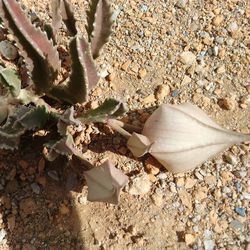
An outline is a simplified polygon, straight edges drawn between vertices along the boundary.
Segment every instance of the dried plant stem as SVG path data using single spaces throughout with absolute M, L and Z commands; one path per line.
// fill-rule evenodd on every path
M 123 128 L 122 127 L 122 126 L 124 123 L 114 119 L 108 119 L 107 122 L 108 125 L 112 127 L 112 129 L 113 129 L 117 132 L 123 136 L 128 139 L 131 137 L 131 134 Z
M 135 133 L 140 133 L 142 132 L 142 128 L 131 124 L 125 123 L 121 121 L 119 121 L 115 119 L 110 119 L 113 121 L 121 127 L 130 132 L 130 133 L 137 132 Z

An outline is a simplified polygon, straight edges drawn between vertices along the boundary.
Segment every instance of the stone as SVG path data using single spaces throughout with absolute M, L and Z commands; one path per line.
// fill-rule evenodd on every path
M 204 191 L 199 189 L 194 192 L 194 197 L 196 201 L 201 201 L 207 198 L 207 193 Z
M 28 198 L 21 200 L 20 204 L 19 208 L 20 207 L 21 216 L 27 216 L 36 212 L 37 208 L 37 206 L 35 202 L 32 198 Z
M 79 197 L 78 196 L 78 200 L 79 204 L 84 205 L 86 205 L 88 201 L 87 202 L 87 197 L 82 195 Z
M 244 199 L 249 200 L 250 200 L 250 193 L 244 192 L 243 191 L 242 195 Z
M 230 153 L 228 153 L 224 155 L 224 158 L 226 162 L 232 165 L 236 165 L 238 163 L 238 159 L 237 158 L 234 154 Z
M 155 102 L 156 100 L 154 95 L 152 94 L 148 96 L 143 99 L 143 103 L 146 104 L 151 104 Z
M 226 71 L 225 65 L 223 65 L 219 66 L 216 70 L 216 73 L 219 74 L 224 74 Z
M 153 194 L 151 197 L 151 198 L 153 202 L 156 206 L 161 207 L 163 203 L 163 198 L 161 194 Z
M 17 58 L 18 54 L 17 48 L 11 43 L 7 40 L 5 40 L 0 42 L 0 52 L 3 57 L 9 60 L 15 60 Z
M 187 246 L 190 245 L 192 245 L 196 240 L 195 236 L 192 234 L 185 234 L 185 242 Z
M 116 78 L 116 72 L 114 71 L 110 73 L 109 73 L 106 78 L 109 82 L 111 82 L 115 80 Z
M 226 51 L 225 48 L 220 48 L 218 54 L 218 56 L 220 59 L 224 59 Z
M 196 58 L 196 56 L 191 52 L 189 51 L 185 51 L 181 53 L 180 57 L 180 61 L 184 64 L 188 66 L 191 66 L 194 62 L 195 64 Z
M 36 183 L 32 183 L 31 186 L 32 191 L 36 194 L 40 194 L 41 189 L 40 188 L 38 184 Z
M 236 22 L 232 22 L 228 24 L 227 28 L 228 32 L 232 33 L 233 32 L 238 31 L 239 28 L 237 23 Z
M 223 15 L 217 15 L 213 18 L 212 23 L 213 25 L 217 27 L 221 25 L 221 24 L 224 20 L 224 19 Z
M 127 71 L 132 62 L 133 61 L 130 60 L 126 61 L 123 65 L 122 63 L 121 69 L 125 71 Z
M 196 185 L 197 181 L 198 180 L 188 177 L 187 178 L 185 182 L 185 188 L 188 189 L 192 188 Z
M 218 104 L 222 109 L 229 110 L 234 110 L 236 108 L 237 104 L 236 100 L 232 98 L 222 98 L 224 99 L 220 99 L 218 102 Z
M 245 226 L 244 225 L 244 224 L 237 220 L 232 220 L 230 224 L 230 227 L 236 230 L 240 229 Z
M 247 216 L 246 215 L 246 209 L 241 207 L 236 207 L 235 210 L 236 213 L 243 217 Z
M 176 5 L 178 8 L 185 8 L 186 4 L 187 4 L 188 0 L 177 0 Z
M 192 196 L 184 189 L 180 189 L 178 192 L 178 193 L 183 205 L 184 205 L 188 208 L 191 209 L 192 207 Z
M 165 99 L 165 97 L 167 97 L 170 93 L 170 87 L 168 85 L 162 84 L 160 85 L 158 85 L 156 90 L 155 97 L 157 100 L 161 101 Z
M 149 163 L 148 162 L 145 166 L 146 170 L 149 174 L 156 175 L 160 172 L 159 168 L 154 166 L 155 165 L 153 165 Z
M 245 87 L 249 95 L 250 93 L 250 85 L 248 85 Z
M 70 209 L 64 204 L 62 203 L 59 208 L 59 211 L 62 215 L 66 215 L 70 213 Z
M 187 85 L 185 84 L 191 83 L 192 80 L 189 76 L 185 75 L 181 83 L 181 85 Z
M 215 244 L 214 240 L 209 239 L 205 239 L 207 240 L 204 240 L 204 249 L 207 250 L 213 250 L 215 248 Z
M 151 186 L 151 182 L 147 174 L 145 173 L 144 173 L 137 176 L 133 179 L 132 180 L 130 184 L 128 192 L 132 195 L 142 195 L 147 194 L 150 190 Z
M 161 173 L 157 175 L 157 178 L 161 180 L 166 180 L 168 177 L 169 176 L 165 173 Z
M 183 187 L 185 182 L 184 178 L 182 177 L 180 178 L 176 178 L 175 182 L 177 187 L 178 188 Z
M 211 185 L 215 185 L 217 181 L 216 182 L 216 177 L 212 175 L 207 175 L 209 176 L 205 176 L 204 179 L 207 184 L 211 186 Z
M 7 234 L 6 230 L 2 228 L 1 230 L 0 228 L 0 243 L 3 241 Z
M 146 78 L 144 77 L 148 74 L 147 73 L 146 69 L 140 69 L 138 73 L 138 77 L 141 79 Z

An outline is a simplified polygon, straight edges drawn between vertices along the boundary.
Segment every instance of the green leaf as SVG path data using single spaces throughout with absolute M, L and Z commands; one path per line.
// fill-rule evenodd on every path
M 18 145 L 20 141 L 20 137 L 25 133 L 25 130 L 20 124 L 16 123 L 16 115 L 21 114 L 23 114 L 28 109 L 25 109 L 26 107 L 25 108 L 17 109 L 11 114 L 9 116 L 7 119 L 6 123 L 2 126 L 0 128 L 0 148 L 4 149 L 8 149 L 12 150 L 17 149 Z
M 80 121 L 85 122 L 104 122 L 109 118 L 115 118 L 125 113 L 126 112 L 126 108 L 124 104 L 121 102 L 114 99 L 106 99 L 103 104 L 98 107 L 98 108 L 91 110 L 90 110 L 84 114 L 83 114 L 78 117 Z
M 2 84 L 9 89 L 12 95 L 16 97 L 17 96 L 19 95 L 21 88 L 21 81 L 18 76 L 15 70 L 6 68 L 2 68 L 1 70 L 0 68 L 0 80 L 1 84 Z
M 59 133 L 63 136 L 67 135 L 68 133 L 68 126 L 71 125 L 76 125 L 76 126 L 80 125 L 81 122 L 78 120 L 74 118 L 74 108 L 72 105 L 72 107 L 68 109 L 62 114 L 58 120 L 57 127 Z
M 23 127 L 29 130 L 34 130 L 34 129 L 43 127 L 44 125 L 47 121 L 49 117 L 49 113 L 47 113 L 45 108 L 44 106 L 40 106 L 38 107 L 33 107 L 30 111 L 26 113 L 17 120 Z

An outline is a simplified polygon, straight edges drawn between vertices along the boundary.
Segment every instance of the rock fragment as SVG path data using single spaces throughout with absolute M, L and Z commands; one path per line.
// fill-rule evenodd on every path
M 165 97 L 167 97 L 170 93 L 170 87 L 168 85 L 162 84 L 160 86 L 159 84 L 156 90 L 155 96 L 157 100 L 161 101 L 165 99 Z
M 0 42 L 0 52 L 3 57 L 9 60 L 15 60 L 17 58 L 18 54 L 17 48 L 11 43 L 7 40 L 5 40 Z
M 185 51 L 181 53 L 180 57 L 180 61 L 184 64 L 188 66 L 191 66 L 196 60 L 196 56 L 190 51 Z
M 133 179 L 132 180 L 130 185 L 129 190 L 128 192 L 132 195 L 143 195 L 149 192 L 151 187 L 151 182 L 147 174 L 145 173 L 144 173 L 137 176 Z

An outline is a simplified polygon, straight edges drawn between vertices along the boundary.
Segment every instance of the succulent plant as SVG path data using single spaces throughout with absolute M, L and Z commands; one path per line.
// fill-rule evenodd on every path
M 89 90 L 93 89 L 99 81 L 99 78 L 93 58 L 97 58 L 103 45 L 107 42 L 108 38 L 111 33 L 111 13 L 110 8 L 106 0 L 93 0 L 87 13 L 88 23 L 86 27 L 88 39 L 86 39 L 80 35 L 77 29 L 73 9 L 70 3 L 66 0 L 52 0 L 52 25 L 44 24 L 42 30 L 32 24 L 26 16 L 19 3 L 15 0 L 0 0 L 0 15 L 9 31 L 13 33 L 20 54 L 24 59 L 30 75 L 31 83 L 28 87 L 21 89 L 21 82 L 14 71 L 6 68 L 1 68 L 0 78 L 1 82 L 9 91 L 8 96 L 1 99 L 1 103 L 4 103 L 0 119 L 2 123 L 9 116 L 19 119 L 19 112 L 14 111 L 21 105 L 29 105 L 25 108 L 32 110 L 41 110 L 44 106 L 46 111 L 43 115 L 54 113 L 54 117 L 58 118 L 58 123 L 63 124 L 59 113 L 46 103 L 43 98 L 45 96 L 64 102 L 71 104 L 82 103 L 87 100 Z M 65 82 L 57 83 L 61 65 L 57 48 L 57 40 L 58 32 L 62 25 L 63 21 L 71 38 L 69 45 L 69 52 L 71 60 L 71 74 Z M 100 121 L 101 117 L 112 115 L 117 111 L 115 115 L 121 114 L 124 110 L 123 105 L 119 102 L 115 100 L 106 100 L 103 105 L 96 110 L 90 111 L 81 117 L 81 122 Z M 65 147 L 72 141 L 66 131 L 66 128 L 63 135 L 61 127 L 59 133 L 62 137 L 67 136 Z M 30 122 L 35 122 L 39 117 L 34 115 Z M 59 144 L 56 144 L 52 148 L 54 152 Z M 30 124 L 29 128 L 34 129 L 34 125 Z M 69 125 L 73 120 L 68 119 Z M 72 117 L 73 107 L 70 112 Z M 5 123 L 1 126 L 5 128 Z M 69 113 L 66 109 L 65 114 Z M 16 115 L 12 115 L 13 111 Z M 60 138 L 60 146 L 62 141 Z
M 69 126 L 79 126 L 83 123 L 98 122 L 105 122 L 109 119 L 122 115 L 126 110 L 124 104 L 114 99 L 107 99 L 97 108 L 76 116 L 75 108 L 59 104 L 66 103 L 70 105 L 87 102 L 88 92 L 95 87 L 99 80 L 94 60 L 99 56 L 101 48 L 108 41 L 112 24 L 110 7 L 106 0 L 92 0 L 87 15 L 87 29 L 88 38 L 86 39 L 80 35 L 77 29 L 73 8 L 67 0 L 52 0 L 52 24 L 41 23 L 40 28 L 31 23 L 16 0 L 0 0 L 0 16 L 5 26 L 14 36 L 20 54 L 26 63 L 31 82 L 27 87 L 23 87 L 20 79 L 14 70 L 0 66 L 0 83 L 7 89 L 7 93 L 0 97 L 0 148 L 13 150 L 18 148 L 20 137 L 28 130 L 42 129 L 47 122 L 57 123 L 57 133 L 55 140 L 46 142 L 44 152 L 47 159 L 52 162 L 60 155 L 71 157 L 73 155 L 89 166 L 91 166 L 83 157 L 82 153 L 76 146 L 73 137 L 69 131 Z M 71 73 L 67 80 L 60 81 L 61 62 L 57 48 L 58 31 L 62 28 L 62 23 L 64 23 L 71 38 L 69 44 L 69 52 L 71 60 Z M 116 174 L 117 179 L 112 181 L 113 185 L 122 187 L 128 179 L 109 162 L 110 170 Z M 100 193 L 100 200 L 117 203 L 119 196 L 119 190 L 114 198 L 104 197 Z M 45 100 L 44 96 L 57 100 L 56 108 L 49 105 Z M 98 173 L 102 174 L 102 168 L 94 170 L 98 178 Z

